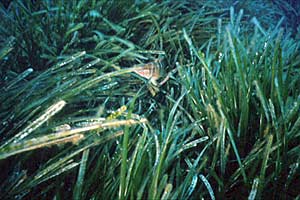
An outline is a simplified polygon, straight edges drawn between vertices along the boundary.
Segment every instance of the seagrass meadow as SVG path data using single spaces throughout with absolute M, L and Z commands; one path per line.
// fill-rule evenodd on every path
M 300 199 L 300 11 L 300 5 L 298 1 L 234 0 L 187 1 L 173 0 L 158 1 L 148 0 L 78 0 L 68 1 L 48 0 L 42 1 L 16 0 L 0 4 L 0 199 L 100 199 L 213 199 Z

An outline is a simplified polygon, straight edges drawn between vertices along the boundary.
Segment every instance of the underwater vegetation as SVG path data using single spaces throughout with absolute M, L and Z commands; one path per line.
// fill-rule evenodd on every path
M 43 1 L 17 0 L 0 6 L 0 170 L 0 199 L 251 199 L 300 199 L 300 44 L 299 5 L 292 1 L 223 1 L 219 0 L 203 1 L 145 1 L 85 0 L 63 1 Z

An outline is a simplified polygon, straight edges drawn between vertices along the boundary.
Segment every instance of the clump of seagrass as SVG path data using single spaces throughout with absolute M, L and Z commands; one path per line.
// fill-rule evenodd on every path
M 281 9 L 271 9 L 272 3 L 257 4 L 257 9 L 253 9 L 253 5 L 260 1 L 188 1 L 170 0 L 158 2 L 150 1 L 86 1 L 82 0 L 68 1 L 36 1 L 25 0 L 12 2 L 8 9 L 0 8 L 0 103 L 0 180 L 6 180 L 0 183 L 0 199 L 147 199 L 222 199 L 226 198 L 255 199 L 270 197 L 276 199 L 299 198 L 298 188 L 300 107 L 299 86 L 300 42 L 289 37 L 288 29 L 282 29 L 286 22 Z M 263 14 L 250 14 L 258 10 Z M 161 76 L 161 70 L 168 73 Z M 288 4 L 281 5 L 287 9 Z

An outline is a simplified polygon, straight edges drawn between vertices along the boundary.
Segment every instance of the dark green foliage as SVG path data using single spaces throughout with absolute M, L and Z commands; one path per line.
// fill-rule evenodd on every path
M 1 7 L 0 50 L 1 101 L 0 108 L 0 166 L 1 170 L 0 199 L 202 199 L 260 199 L 271 198 L 276 199 L 299 198 L 300 122 L 300 56 L 299 52 L 300 44 L 297 34 L 292 38 L 284 24 L 283 13 L 276 4 L 258 4 L 258 9 L 269 14 L 260 16 L 250 9 L 256 1 L 244 1 L 235 5 L 239 12 L 231 6 L 230 1 L 139 1 L 89 1 L 85 0 L 67 1 L 13 1 L 7 10 Z M 135 64 L 146 63 L 161 58 L 165 72 L 160 79 L 170 77 L 154 96 L 150 92 L 155 86 L 148 80 L 133 73 Z

